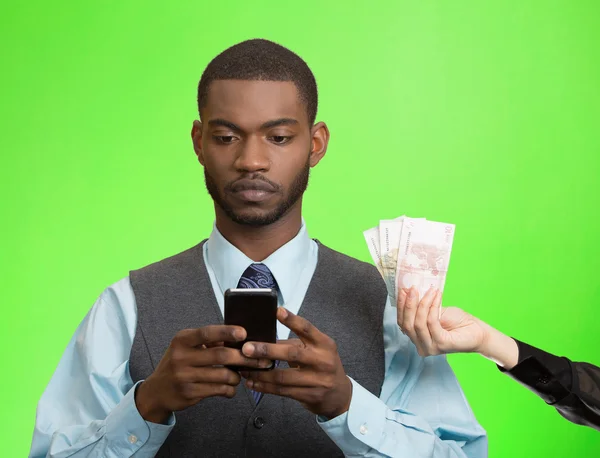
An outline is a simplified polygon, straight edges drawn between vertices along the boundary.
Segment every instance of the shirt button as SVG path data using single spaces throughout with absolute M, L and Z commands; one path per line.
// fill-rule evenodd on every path
M 545 384 L 549 383 L 550 380 L 548 376 L 544 375 L 545 376 L 541 376 L 538 380 L 538 382 L 545 385 Z
M 138 439 L 135 435 L 129 435 L 128 440 L 131 444 L 133 444 L 137 443 Z
M 263 418 L 261 417 L 256 417 L 253 422 L 255 427 L 258 429 L 260 429 L 264 426 L 265 422 Z
M 368 431 L 366 424 L 364 424 L 360 426 L 359 431 L 361 435 L 366 435 Z

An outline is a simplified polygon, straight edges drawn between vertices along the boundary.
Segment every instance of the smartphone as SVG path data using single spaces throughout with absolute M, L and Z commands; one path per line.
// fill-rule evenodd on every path
M 241 289 L 228 289 L 224 296 L 224 324 L 241 326 L 246 330 L 247 336 L 244 341 L 236 342 L 226 342 L 225 346 L 232 348 L 241 349 L 245 342 L 250 341 L 276 343 L 277 329 L 277 293 L 274 289 L 266 288 L 245 288 Z M 233 370 L 273 370 L 274 364 L 267 368 L 261 369 L 236 366 L 226 366 Z

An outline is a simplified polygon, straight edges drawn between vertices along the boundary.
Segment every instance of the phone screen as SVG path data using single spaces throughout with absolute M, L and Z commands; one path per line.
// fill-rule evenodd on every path
M 229 290 L 225 293 L 225 325 L 237 325 L 245 328 L 248 337 L 243 342 L 227 343 L 228 347 L 241 349 L 243 345 L 246 341 L 254 341 L 276 343 L 276 331 L 277 321 L 276 317 L 277 309 L 277 296 L 275 291 L 270 289 L 235 289 Z

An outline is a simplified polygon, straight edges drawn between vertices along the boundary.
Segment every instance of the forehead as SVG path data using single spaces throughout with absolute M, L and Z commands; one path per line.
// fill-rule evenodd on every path
M 283 118 L 293 118 L 302 123 L 308 122 L 308 117 L 305 105 L 300 99 L 296 85 L 292 82 L 265 81 L 229 80 L 218 80 L 212 82 L 208 90 L 207 100 L 202 112 L 204 122 L 218 118 L 227 120 L 242 126 L 249 126 L 260 125 L 268 121 Z

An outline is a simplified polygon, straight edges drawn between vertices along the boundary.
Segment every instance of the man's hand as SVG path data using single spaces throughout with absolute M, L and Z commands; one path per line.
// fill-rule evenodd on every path
M 417 348 L 419 355 L 424 356 L 458 352 L 481 352 L 492 328 L 482 321 L 455 307 L 443 308 L 440 318 L 441 296 L 441 291 L 431 288 L 419 303 L 419 292 L 414 287 L 410 289 L 400 289 L 397 306 L 397 318 L 399 327 L 410 338 Z
M 331 419 L 341 415 L 349 409 L 352 393 L 351 381 L 346 375 L 334 341 L 306 320 L 280 307 L 278 311 L 278 320 L 284 324 L 300 338 L 272 344 L 259 342 L 247 342 L 242 349 L 243 354 L 249 357 L 271 360 L 288 361 L 290 369 L 277 369 L 267 372 L 259 371 L 242 373 L 247 379 L 246 386 L 255 391 L 274 394 L 291 398 L 300 402 L 311 412 Z
M 239 374 L 222 366 L 237 365 L 255 367 L 269 367 L 272 362 L 243 356 L 239 350 L 223 347 L 224 342 L 243 341 L 246 337 L 246 332 L 243 327 L 216 325 L 195 329 L 183 330 L 177 333 L 154 372 L 138 387 L 135 398 L 138 411 L 145 420 L 156 423 L 163 423 L 173 411 L 179 411 L 195 404 L 205 398 L 215 396 L 233 397 L 240 380 Z

